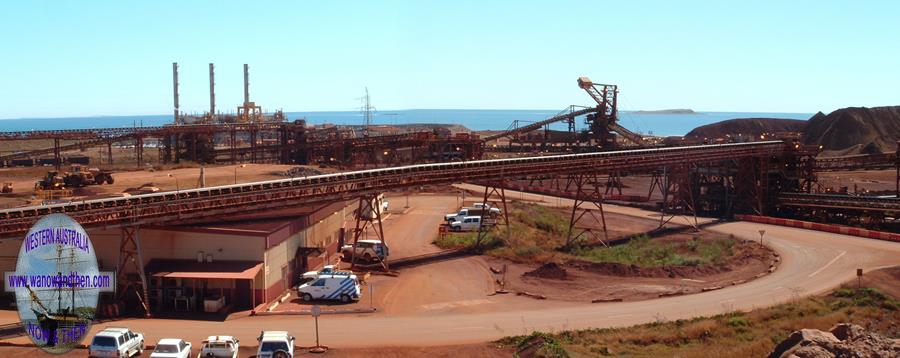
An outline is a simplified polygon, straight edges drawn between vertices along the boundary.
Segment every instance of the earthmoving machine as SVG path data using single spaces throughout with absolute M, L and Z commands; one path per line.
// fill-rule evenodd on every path
M 59 173 L 55 171 L 48 171 L 45 177 L 39 180 L 35 183 L 34 192 L 35 196 L 46 201 L 47 200 L 58 200 L 67 197 L 71 197 L 73 194 L 72 190 L 67 188 L 63 176 L 59 175 Z
M 114 180 L 110 172 L 101 170 L 97 168 L 90 168 L 86 169 L 84 166 L 75 164 L 71 168 L 71 172 L 68 172 L 63 175 L 63 179 L 66 186 L 70 188 L 81 187 L 88 185 L 101 185 L 105 183 L 113 184 Z
M 35 184 L 35 190 L 61 190 L 66 188 L 66 183 L 65 185 L 64 178 L 56 171 L 48 171 L 45 177 L 39 180 Z

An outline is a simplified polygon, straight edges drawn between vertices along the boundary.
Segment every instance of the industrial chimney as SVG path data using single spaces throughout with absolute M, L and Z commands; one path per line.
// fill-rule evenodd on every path
M 172 62 L 173 72 L 173 78 L 174 100 L 174 119 L 173 124 L 179 124 L 179 104 L 178 81 L 178 66 L 177 62 Z
M 215 94 L 214 64 L 209 62 L 209 70 L 210 102 L 210 108 L 209 112 L 211 117 L 215 117 L 216 113 Z
M 244 101 L 245 105 L 249 103 L 249 68 L 248 64 L 244 64 L 243 66 L 244 82 Z

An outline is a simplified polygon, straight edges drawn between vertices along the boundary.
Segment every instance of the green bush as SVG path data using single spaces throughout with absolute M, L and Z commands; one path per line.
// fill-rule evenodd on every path
M 750 325 L 750 322 L 745 318 L 740 316 L 737 316 L 729 318 L 727 322 L 729 326 L 737 328 L 738 327 L 746 327 Z

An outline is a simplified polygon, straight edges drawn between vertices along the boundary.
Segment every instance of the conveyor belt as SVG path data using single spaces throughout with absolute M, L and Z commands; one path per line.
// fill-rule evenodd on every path
M 138 195 L 130 197 L 99 199 L 43 206 L 35 206 L 0 210 L 0 237 L 7 238 L 22 235 L 40 218 L 51 213 L 65 213 L 86 227 L 112 227 L 141 224 L 175 223 L 237 213 L 253 212 L 300 205 L 350 199 L 363 195 L 416 186 L 454 183 L 477 180 L 486 180 L 552 173 L 556 175 L 589 171 L 646 170 L 674 164 L 712 162 L 747 157 L 763 157 L 781 155 L 788 149 L 782 141 L 760 142 L 631 150 L 535 157 L 415 165 L 358 171 L 212 187 Z
M 778 200 L 781 205 L 803 207 L 811 207 L 835 209 L 891 212 L 900 212 L 900 199 L 896 198 L 889 198 L 866 196 L 819 194 L 791 193 L 783 193 L 778 195 Z

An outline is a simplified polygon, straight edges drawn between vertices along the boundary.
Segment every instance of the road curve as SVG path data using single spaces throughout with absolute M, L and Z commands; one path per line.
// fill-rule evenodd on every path
M 546 301 L 546 308 L 497 312 L 459 314 L 455 313 L 411 316 L 363 315 L 322 316 L 319 322 L 322 343 L 334 347 L 419 346 L 445 345 L 488 341 L 507 336 L 527 333 L 533 330 L 553 331 L 597 327 L 625 326 L 662 320 L 670 320 L 717 314 L 734 310 L 746 310 L 778 304 L 791 299 L 825 292 L 854 277 L 857 267 L 868 271 L 880 267 L 900 264 L 900 243 L 896 243 L 799 229 L 744 222 L 732 222 L 707 228 L 747 239 L 759 240 L 758 230 L 766 230 L 764 241 L 781 255 L 783 261 L 774 273 L 748 283 L 704 293 L 644 301 L 594 304 L 561 305 Z M 145 333 L 149 343 L 164 337 L 179 337 L 196 342 L 211 334 L 231 334 L 253 346 L 259 330 L 288 330 L 296 336 L 298 345 L 307 346 L 314 342 L 313 320 L 307 316 L 268 316 L 239 318 L 223 322 L 192 321 L 155 319 L 151 320 L 136 319 L 116 322 L 115 326 L 128 326 Z M 654 214 L 629 208 L 628 212 L 643 216 Z M 105 325 L 96 325 L 94 331 Z

